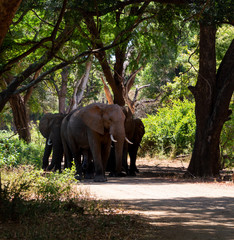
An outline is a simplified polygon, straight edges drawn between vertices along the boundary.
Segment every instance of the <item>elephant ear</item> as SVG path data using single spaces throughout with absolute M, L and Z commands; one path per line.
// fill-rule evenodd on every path
M 83 121 L 86 125 L 87 126 L 94 131 L 100 133 L 98 134 L 104 135 L 104 125 L 102 115 L 102 108 L 99 106 L 95 104 L 92 104 L 82 109 L 79 113 L 80 116 Z
M 39 125 L 39 130 L 43 136 L 43 137 L 48 138 L 50 134 L 51 120 L 51 119 L 53 115 L 54 114 L 48 113 L 44 115 L 41 119 Z

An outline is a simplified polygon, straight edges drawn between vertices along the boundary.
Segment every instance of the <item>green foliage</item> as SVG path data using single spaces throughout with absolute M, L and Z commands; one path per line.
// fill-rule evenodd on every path
M 217 68 L 218 68 L 227 50 L 233 39 L 234 33 L 234 26 L 227 25 L 223 25 L 223 26 L 218 28 L 216 35 L 216 52 L 217 64 Z
M 194 103 L 187 101 L 189 100 L 180 101 L 178 100 L 171 103 L 166 106 L 159 109 L 156 115 L 148 115 L 148 117 L 142 120 L 145 126 L 146 133 L 143 138 L 141 145 L 141 152 L 147 152 L 152 155 L 160 154 L 161 155 L 170 155 L 175 156 L 181 154 L 186 154 L 190 153 L 194 142 L 195 132 L 195 124 Z
M 188 5 L 189 9 L 191 13 L 194 17 L 193 17 L 192 21 L 197 21 L 204 22 L 207 24 L 218 24 L 216 25 L 226 22 L 232 22 L 233 18 L 233 1 L 231 0 L 214 0 L 210 1 L 191 1 Z
M 36 195 L 38 199 L 42 199 L 48 201 L 54 201 L 62 198 L 65 199 L 69 199 L 71 191 L 72 191 L 72 184 L 75 180 L 74 176 L 75 172 L 75 168 L 71 168 L 73 169 L 65 169 L 61 174 L 58 172 L 51 172 L 43 176 L 42 172 L 43 171 L 36 173 L 35 177 L 36 181 L 34 183 L 34 190 Z
M 229 167 L 234 166 L 234 137 L 233 139 L 234 133 L 234 117 L 232 113 L 231 119 L 224 124 L 221 134 L 220 142 L 221 154 L 222 161 L 223 167 Z M 233 113 L 234 111 L 234 105 L 232 102 L 231 107 Z
M 75 181 L 74 176 L 74 169 L 65 171 L 63 174 L 55 173 L 51 173 L 45 174 L 43 170 L 37 170 L 32 167 L 28 166 L 22 166 L 16 169 L 12 168 L 7 170 L 6 168 L 1 168 L 1 182 L 2 184 L 0 194 L 0 198 L 3 204 L 0 209 L 1 216 L 6 219 L 12 217 L 17 219 L 24 216 L 34 216 L 38 214 L 42 214 L 42 212 L 46 212 L 49 206 L 51 210 L 55 211 L 61 208 L 62 204 L 61 200 L 66 200 L 71 198 L 75 196 L 75 194 L 72 189 L 72 185 Z M 30 198 L 33 194 L 34 201 L 27 202 L 26 199 Z M 42 203 L 40 210 L 37 207 L 39 203 Z M 76 195 L 82 194 L 77 190 Z M 37 202 L 36 204 L 35 199 Z
M 150 83 L 150 87 L 145 89 L 141 93 L 141 97 L 154 98 L 160 95 L 162 100 L 181 97 L 193 98 L 187 87 L 194 84 L 196 81 L 198 66 L 198 56 L 196 51 L 198 44 L 197 33 L 197 29 L 195 29 L 189 24 L 180 25 L 180 35 L 172 43 L 172 36 L 168 37 L 167 34 L 162 33 L 159 31 L 155 30 L 154 35 L 154 42 L 151 42 L 150 48 L 151 52 L 150 57 L 147 61 L 146 66 L 138 78 L 142 85 Z M 156 25 L 154 29 L 158 29 Z M 176 37 L 175 33 L 174 37 Z M 145 39 L 146 43 L 147 39 Z
M 41 167 L 41 161 L 43 152 L 43 148 L 41 144 L 41 142 L 32 142 L 28 144 L 26 144 L 23 140 L 19 140 L 17 135 L 16 135 L 12 132 L 8 132 L 4 130 L 3 130 L 1 131 L 0 132 L 0 167 L 5 166 L 11 167 L 13 166 L 17 166 L 23 164 L 28 164 L 33 165 L 39 168 Z

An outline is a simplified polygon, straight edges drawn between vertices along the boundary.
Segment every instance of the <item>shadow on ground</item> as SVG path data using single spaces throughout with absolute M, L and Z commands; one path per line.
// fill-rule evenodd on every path
M 142 200 L 118 201 L 116 203 L 123 205 L 124 209 L 127 209 L 131 211 L 135 211 L 139 214 L 142 215 L 149 224 L 149 230 L 142 239 L 160 239 L 167 240 L 171 239 L 176 240 L 193 240 L 197 239 L 202 240 L 230 240 L 234 239 L 234 198 L 203 198 L 192 198 L 164 199 L 157 200 L 153 199 Z
M 234 239 L 234 199 L 233 190 L 231 182 L 227 185 L 216 185 L 214 178 L 204 182 L 204 179 L 184 179 L 183 176 L 186 171 L 186 168 L 171 167 L 169 166 L 165 167 L 141 165 L 140 172 L 136 177 L 114 178 L 108 178 L 108 182 L 104 183 L 95 183 L 91 181 L 85 182 L 89 185 L 109 185 L 109 189 L 118 188 L 129 195 L 130 199 L 118 200 L 118 191 L 116 197 L 115 204 L 120 204 L 127 212 L 132 212 L 143 217 L 144 221 L 148 226 L 139 238 L 133 239 L 146 240 L 188 240 L 230 240 Z M 146 198 L 140 185 L 147 190 L 158 191 L 159 196 L 155 195 L 155 198 Z M 139 197 L 131 199 L 131 190 L 141 193 Z M 164 191 L 181 191 L 174 195 Z M 205 184 L 195 184 L 202 181 Z M 225 192 L 220 191 L 223 187 Z M 108 188 L 103 188 L 107 191 Z M 212 182 L 215 184 L 208 184 Z M 177 186 L 183 186 L 183 188 Z

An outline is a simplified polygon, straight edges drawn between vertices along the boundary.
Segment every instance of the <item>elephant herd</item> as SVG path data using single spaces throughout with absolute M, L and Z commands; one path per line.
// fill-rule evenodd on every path
M 110 171 L 109 176 L 122 176 L 127 174 L 135 176 L 137 171 L 136 162 L 137 151 L 143 136 L 145 132 L 143 123 L 139 118 L 135 119 L 128 107 L 121 107 L 116 104 L 93 103 L 85 107 L 81 107 L 74 110 L 68 114 L 56 114 L 48 113 L 43 116 L 40 122 L 39 127 L 40 132 L 46 139 L 46 143 L 44 152 L 42 168 L 46 170 L 57 170 L 61 171 L 61 165 L 64 154 L 65 156 L 65 163 L 64 167 L 70 168 L 74 159 L 76 170 L 76 179 L 81 179 L 84 174 L 84 178 L 94 178 L 94 181 L 102 182 L 107 180 L 105 176 L 105 171 Z M 53 149 L 53 153 L 51 162 L 49 165 L 49 157 Z M 130 159 L 130 169 L 128 166 L 127 159 L 129 153 Z

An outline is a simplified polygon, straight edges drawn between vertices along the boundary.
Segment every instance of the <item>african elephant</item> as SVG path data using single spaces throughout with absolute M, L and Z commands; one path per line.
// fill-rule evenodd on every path
M 106 181 L 105 172 L 106 166 L 110 151 L 111 145 L 111 141 L 115 142 L 116 164 L 115 173 L 121 174 L 123 146 L 125 138 L 125 131 L 124 126 L 125 116 L 121 109 L 121 107 L 115 104 L 109 105 L 101 103 L 93 103 L 81 109 L 77 109 L 64 118 L 61 128 L 61 135 L 65 154 L 70 166 L 71 164 L 72 155 L 75 159 L 76 166 L 78 177 L 79 179 L 82 173 L 81 160 L 81 152 L 90 149 L 93 159 L 95 171 L 94 181 Z
M 126 118 L 125 123 L 125 131 L 127 138 L 134 144 L 130 144 L 126 142 L 124 143 L 123 154 L 122 164 L 123 168 L 128 175 L 130 175 L 135 176 L 138 171 L 137 167 L 136 166 L 136 162 L 137 152 L 144 134 L 145 132 L 144 126 L 142 122 L 139 118 L 134 119 L 132 114 L 129 108 L 127 107 L 123 107 L 122 109 L 124 113 Z M 113 149 L 112 147 L 110 156 L 108 162 L 108 169 L 110 172 L 110 176 L 113 176 L 112 172 L 115 165 L 115 158 L 114 147 Z M 128 169 L 128 165 L 127 161 L 128 153 L 130 157 L 130 169 Z
M 61 125 L 63 118 L 67 115 L 58 113 L 57 114 L 47 113 L 41 119 L 39 125 L 39 129 L 42 135 L 46 138 L 46 142 L 43 159 L 43 163 L 42 168 L 44 169 L 51 170 L 54 168 L 55 172 L 57 170 L 61 171 L 61 164 L 63 156 L 63 147 L 60 132 Z M 49 160 L 48 160 L 52 150 L 53 148 L 53 154 L 51 163 L 49 166 Z

